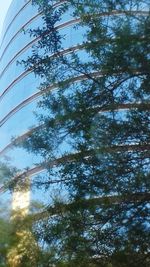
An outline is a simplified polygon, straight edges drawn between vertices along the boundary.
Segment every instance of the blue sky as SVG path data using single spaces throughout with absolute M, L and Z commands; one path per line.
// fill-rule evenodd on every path
M 3 22 L 9 6 L 11 5 L 9 4 L 13 1 L 11 0 L 0 0 L 0 34 L 1 34 Z

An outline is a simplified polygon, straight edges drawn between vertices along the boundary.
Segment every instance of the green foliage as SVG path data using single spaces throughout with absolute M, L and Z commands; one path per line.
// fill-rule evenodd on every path
M 50 203 L 45 217 L 41 216 L 34 229 L 39 242 L 44 242 L 45 246 L 42 266 L 80 266 L 94 267 L 98 266 L 149 267 L 149 221 L 148 223 L 150 194 L 149 173 L 149 149 L 150 145 L 149 122 L 150 49 L 149 42 L 150 37 L 149 0 L 143 1 L 130 0 L 78 1 L 73 0 L 62 4 L 58 8 L 54 8 L 53 1 L 33 1 L 39 5 L 39 10 L 43 12 L 44 27 L 30 32 L 31 35 L 41 37 L 40 41 L 33 48 L 33 54 L 27 61 L 23 61 L 25 68 L 32 70 L 43 79 L 40 88 L 43 95 L 38 105 L 45 112 L 38 116 L 38 122 L 43 126 L 36 131 L 32 131 L 24 143 L 24 147 L 33 152 L 42 156 L 49 175 L 41 177 L 38 186 L 49 188 L 54 185 L 66 193 L 65 201 L 58 203 L 54 202 L 52 208 Z M 75 27 L 76 34 L 80 34 L 81 29 L 85 29 L 83 45 L 79 44 L 78 48 L 67 51 L 63 47 L 63 37 L 55 25 L 69 10 L 73 9 L 73 19 L 81 18 Z
M 2 218 L 0 218 L 0 267 L 6 267 L 7 265 L 7 255 L 8 249 L 10 245 L 10 227 L 9 223 L 7 219 L 6 220 Z

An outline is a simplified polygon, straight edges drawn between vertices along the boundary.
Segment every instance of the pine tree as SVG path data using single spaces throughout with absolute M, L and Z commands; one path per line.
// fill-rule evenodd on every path
M 142 1 L 132 0 L 109 0 L 77 1 L 73 0 L 59 4 L 52 1 L 44 0 L 40 1 L 34 0 L 32 4 L 38 4 L 39 10 L 43 12 L 43 27 L 30 31 L 30 34 L 40 38 L 39 42 L 34 45 L 32 56 L 23 62 L 26 69 L 32 69 L 36 75 L 40 76 L 43 80 L 40 86 L 42 96 L 38 105 L 44 112 L 37 116 L 40 127 L 31 132 L 24 142 L 24 147 L 34 153 L 43 156 L 43 164 L 48 174 L 42 176 L 38 182 L 38 186 L 49 188 L 54 184 L 65 192 L 67 196 L 64 200 L 56 200 L 47 207 L 46 216 L 41 215 L 40 219 L 36 225 L 36 233 L 40 240 L 44 241 L 48 248 L 47 252 L 48 262 L 46 266 L 83 266 L 95 267 L 99 266 L 148 267 L 150 262 L 149 253 L 149 221 L 148 223 L 150 194 L 149 171 L 149 150 L 150 146 L 149 125 L 150 49 L 150 33 L 149 0 Z M 63 47 L 64 37 L 56 24 L 72 10 L 72 19 L 76 20 L 75 30 L 78 36 L 84 28 L 84 35 L 83 42 L 67 49 Z

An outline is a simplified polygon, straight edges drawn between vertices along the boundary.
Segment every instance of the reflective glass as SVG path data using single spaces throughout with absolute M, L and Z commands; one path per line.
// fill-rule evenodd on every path
M 42 158 L 38 157 L 31 153 L 29 153 L 22 148 L 17 147 L 13 147 L 11 151 L 10 149 L 6 154 L 5 152 L 5 157 L 9 158 L 9 161 L 10 159 L 12 165 L 16 167 L 16 168 L 20 170 L 26 168 L 32 168 L 35 164 L 40 163 L 41 159 Z M 22 159 L 24 160 L 19 160 Z
M 35 38 L 28 35 L 30 34 L 25 34 L 23 28 L 17 35 L 10 43 L 7 47 L 7 48 L 2 55 L 2 57 L 1 59 L 3 63 L 3 68 L 5 68 L 5 67 L 15 56 L 20 51 L 29 43 Z M 33 28 L 37 27 L 38 24 L 41 23 L 41 18 L 39 17 L 37 17 L 34 21 L 27 26 L 32 29 Z M 25 29 L 26 31 L 26 28 Z
M 20 65 L 16 65 L 16 62 L 26 58 L 31 55 L 31 46 L 26 47 L 33 39 L 22 31 L 18 32 L 18 30 L 34 16 L 37 14 L 37 10 L 29 4 L 18 14 L 9 27 L 8 26 L 14 16 L 25 2 L 23 0 L 17 5 L 18 1 L 14 0 L 7 17 L 6 21 L 5 30 L 7 29 L 6 33 L 4 37 L 1 49 L 1 54 L 3 53 L 0 63 L 0 67 L 1 71 L 5 70 L 0 79 L 1 87 L 0 91 L 1 95 L 8 87 L 9 89 L 0 102 L 0 111 L 1 109 L 0 119 L 2 119 L 9 114 L 11 115 L 1 127 L 0 134 L 0 150 L 5 148 L 11 141 L 12 137 L 20 136 L 26 132 L 31 127 L 37 124 L 35 116 L 32 112 L 36 110 L 36 105 L 37 99 L 36 99 L 24 106 L 23 101 L 27 100 L 32 95 L 37 92 L 37 88 L 40 82 L 40 80 L 36 78 L 32 72 L 25 76 L 24 67 Z M 70 9 L 68 13 L 65 14 L 56 26 L 59 28 L 60 33 L 64 38 L 62 45 L 64 49 L 67 49 L 82 43 L 84 39 L 84 34 L 86 33 L 86 29 L 82 27 L 75 28 L 76 22 L 72 22 L 72 14 L 73 10 Z M 9 149 L 8 154 L 13 160 L 15 166 L 22 168 L 29 166 L 38 161 L 38 158 L 34 159 L 33 155 L 26 156 L 22 150 L 23 149 L 14 148 L 13 150 Z M 32 21 L 27 26 L 27 28 L 36 28 L 42 23 L 40 16 Z M 83 60 L 86 58 L 84 50 L 77 52 Z M 19 159 L 23 154 L 26 159 L 24 162 L 20 162 Z M 10 113 L 15 108 L 16 108 L 16 113 Z M 22 53 L 18 53 L 21 51 L 22 49 Z M 21 105 L 19 110 L 19 105 Z
M 1 52 L 5 48 L 7 44 L 10 40 L 16 33 L 16 32 L 20 30 L 24 24 L 28 22 L 31 18 L 37 14 L 37 9 L 34 7 L 31 8 L 31 4 L 27 5 L 26 6 L 15 18 L 11 24 L 11 18 L 9 21 L 10 25 L 3 38 L 2 39 L 2 43 Z M 12 8 L 13 16 L 17 13 L 19 9 L 16 3 L 16 6 Z M 18 1 L 14 2 L 17 3 Z
M 36 104 L 34 101 L 27 106 L 20 110 L 11 117 L 6 123 L 1 126 L 0 135 L 0 141 L 1 139 L 0 146 L 0 150 L 4 148 L 6 146 L 11 142 L 12 137 L 15 137 L 21 135 L 27 131 L 28 129 L 34 125 L 36 125 L 37 122 L 33 113 L 36 109 Z
M 18 105 L 32 95 L 39 90 L 37 90 L 39 83 L 39 78 L 34 79 L 36 78 L 35 77 L 33 73 L 30 73 L 25 77 L 18 83 L 13 87 L 8 92 L 3 98 L 1 101 L 0 106 L 1 109 L 0 118 L 1 119 L 9 112 Z M 6 104 L 7 102 L 7 106 Z

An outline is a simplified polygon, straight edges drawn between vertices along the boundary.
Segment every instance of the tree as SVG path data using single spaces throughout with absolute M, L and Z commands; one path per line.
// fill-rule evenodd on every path
M 6 267 L 7 260 L 7 256 L 8 248 L 10 244 L 10 234 L 9 236 L 10 230 L 10 226 L 9 222 L 7 218 L 5 219 L 1 217 L 0 218 L 0 266 L 2 267 Z
M 25 216 L 25 211 L 19 210 L 20 209 L 11 211 L 11 202 L 7 195 L 1 198 L 0 206 L 1 204 L 0 213 L 0 267 L 10 267 L 8 266 L 14 267 L 37 266 L 37 258 L 39 262 L 40 254 L 40 250 L 32 232 L 32 225 L 27 223 Z M 15 181 L 15 177 L 17 176 L 18 170 L 10 165 L 8 162 L 0 162 L 0 181 L 1 187 L 0 194 L 6 193 L 7 194 L 9 190 L 13 191 L 17 189 L 20 189 L 20 185 L 25 187 L 21 189 L 22 195 L 24 190 L 26 190 L 25 185 L 26 187 L 27 182 L 19 185 L 18 188 L 14 188 L 16 184 Z M 39 205 L 37 204 L 33 206 L 34 209 L 40 207 Z
M 7 204 L 5 198 L 6 197 L 1 197 L 0 206 L 0 267 L 4 267 L 8 266 L 7 263 L 7 254 L 10 248 L 11 244 L 11 238 L 12 224 L 11 224 L 9 219 L 10 215 L 9 202 L 7 199 Z M 7 188 L 6 183 L 8 186 L 8 183 L 12 177 L 15 171 L 15 169 L 11 167 L 8 163 L 0 162 L 0 192 L 2 195 L 4 191 L 8 189 Z
M 132 0 L 76 1 L 63 2 L 59 5 L 47 0 L 40 1 L 34 0 L 32 4 L 38 4 L 39 10 L 43 12 L 43 27 L 28 32 L 41 40 L 33 47 L 33 55 L 23 62 L 26 69 L 32 70 L 43 79 L 40 88 L 42 97 L 38 105 L 44 112 L 38 116 L 40 127 L 30 132 L 23 145 L 27 149 L 32 152 L 43 156 L 43 164 L 48 172 L 35 184 L 49 189 L 54 184 L 68 195 L 65 199 L 50 203 L 45 216 L 41 215 L 35 229 L 37 236 L 48 246 L 48 262 L 46 266 L 85 266 L 93 267 L 98 266 L 148 266 L 150 261 L 149 254 L 149 221 L 148 223 L 150 194 L 149 173 L 149 150 L 150 146 L 149 127 L 149 102 L 148 98 L 150 81 L 150 48 L 149 44 L 150 38 L 149 0 L 143 1 Z M 81 28 L 84 29 L 84 39 L 82 44 L 78 44 L 66 49 L 63 46 L 64 37 L 55 25 L 71 10 L 72 16 L 76 21 L 76 34 L 80 34 Z

